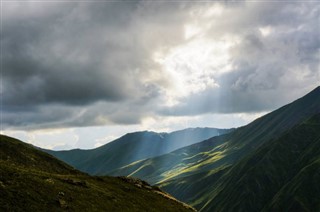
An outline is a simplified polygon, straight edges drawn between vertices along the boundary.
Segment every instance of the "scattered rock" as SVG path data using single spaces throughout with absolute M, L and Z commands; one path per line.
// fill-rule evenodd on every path
M 50 178 L 49 178 L 44 181 L 50 184 L 54 184 L 54 180 Z
M 136 178 L 131 177 L 119 176 L 121 177 L 116 177 L 118 178 L 125 182 L 127 182 L 134 185 L 139 188 L 141 188 L 152 189 L 152 188 L 147 182 Z
M 174 197 L 167 193 L 162 191 L 153 191 L 153 192 L 158 194 L 162 196 L 167 199 L 174 201 L 181 204 L 186 208 L 196 212 L 197 210 L 191 206 L 176 199 Z
M 68 208 L 67 202 L 63 199 L 58 199 L 59 204 L 61 208 L 66 209 Z
M 145 186 L 146 189 L 151 190 L 153 189 L 152 186 Z

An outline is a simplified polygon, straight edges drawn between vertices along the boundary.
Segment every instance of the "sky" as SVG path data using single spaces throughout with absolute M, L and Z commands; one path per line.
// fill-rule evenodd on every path
M 92 148 L 100 146 L 129 132 L 148 130 L 166 132 L 192 127 L 205 127 L 228 128 L 241 126 L 306 94 L 320 84 L 320 1 L 180 1 L 155 0 L 101 1 L 27 1 L 1 0 L 1 88 L 1 133 L 18 138 L 40 147 L 52 149 Z

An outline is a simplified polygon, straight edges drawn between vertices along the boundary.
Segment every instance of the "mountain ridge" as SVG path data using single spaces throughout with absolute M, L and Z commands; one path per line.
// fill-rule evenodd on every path
M 311 165 L 317 165 L 317 175 L 310 175 L 305 177 L 311 179 L 314 177 L 320 181 L 320 163 L 315 164 L 313 163 L 320 160 L 320 112 L 306 121 L 299 124 L 287 131 L 280 137 L 264 144 L 256 151 L 242 159 L 229 170 L 229 174 L 220 179 L 216 188 L 219 192 L 212 194 L 209 200 L 200 211 L 231 211 L 229 210 L 240 211 L 247 207 L 254 211 L 259 211 L 265 208 L 266 211 L 275 210 L 275 203 L 270 205 L 270 201 L 278 202 L 278 193 L 285 188 L 293 184 L 295 180 L 303 170 Z M 320 188 L 314 190 L 314 194 L 303 197 L 314 202 L 312 204 L 308 203 L 304 200 L 303 204 L 293 199 L 295 192 L 291 193 L 286 192 L 284 195 L 291 200 L 290 204 L 283 204 L 280 211 L 292 211 L 298 208 L 303 211 L 303 205 L 308 209 L 316 208 L 320 209 L 319 205 L 320 200 L 316 198 L 310 198 L 315 194 L 320 194 Z M 310 205 L 318 203 L 316 207 Z M 233 202 L 232 207 L 228 202 Z
M 187 145 L 198 142 L 210 137 L 230 132 L 234 129 L 201 128 L 190 128 L 182 130 L 176 131 L 169 133 L 157 133 L 150 131 L 145 131 L 129 133 L 115 140 L 100 147 L 90 150 L 78 150 L 58 151 L 42 150 L 58 158 L 80 170 L 92 174 L 99 175 L 108 174 L 113 170 L 121 167 L 135 161 L 164 154 L 181 147 Z

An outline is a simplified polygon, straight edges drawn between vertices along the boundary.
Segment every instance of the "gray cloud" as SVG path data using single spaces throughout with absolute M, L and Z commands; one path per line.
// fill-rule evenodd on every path
M 269 111 L 277 108 L 305 94 L 320 84 L 319 54 L 320 52 L 319 4 L 285 4 L 270 2 L 254 3 L 245 14 L 241 8 L 233 9 L 229 11 L 235 18 L 228 19 L 224 16 L 216 22 L 220 29 L 225 29 L 220 31 L 214 31 L 217 26 L 213 25 L 211 33 L 211 36 L 215 38 L 225 34 L 234 33 L 241 37 L 239 44 L 233 47 L 230 51 L 232 58 L 231 62 L 233 69 L 229 72 L 216 77 L 215 81 L 219 84 L 218 88 L 209 88 L 200 93 L 190 95 L 185 98 L 181 99 L 180 103 L 174 106 L 160 109 L 160 113 L 167 115 L 195 115 L 209 113 L 229 113 Z M 263 27 L 270 27 L 273 32 L 268 36 L 264 37 L 258 29 Z
M 264 111 L 274 109 L 298 97 L 319 84 L 319 31 L 319 3 L 276 3 L 272 2 L 252 3 L 225 3 L 221 4 L 224 9 L 222 16 L 204 20 L 211 24 L 204 34 L 208 39 L 215 40 L 225 36 L 237 36 L 241 41 L 230 49 L 232 70 L 213 77 L 220 87 L 209 88 L 178 98 L 179 104 L 169 107 L 163 104 L 171 88 L 176 83 L 163 69 L 160 64 L 153 61 L 154 53 L 160 50 L 167 52 L 173 47 L 185 44 L 184 29 L 185 25 L 195 20 L 192 15 L 214 4 L 210 3 L 136 1 L 124 2 L 111 2 L 81 3 L 73 2 L 47 3 L 4 2 L 3 6 L 1 39 L 2 57 L 2 124 L 4 128 L 38 129 L 42 128 L 101 125 L 110 124 L 135 124 L 140 122 L 144 117 L 158 115 L 178 116 L 183 115 L 195 115 L 207 113 L 228 113 Z M 269 26 L 273 32 L 265 38 L 258 29 Z
M 62 10 L 60 15 L 38 21 L 39 17 L 31 17 L 25 20 L 7 20 L 4 14 L 4 24 L 3 66 L 5 83 L 4 88 L 4 105 L 10 107 L 23 104 L 31 104 L 35 105 L 51 103 L 78 105 L 89 104 L 97 100 L 118 101 L 127 96 L 127 89 L 134 86 L 129 84 L 130 78 L 126 75 L 129 70 L 125 62 L 134 65 L 126 56 L 126 50 L 113 41 L 119 32 L 126 33 L 121 24 L 128 15 L 118 15 L 111 19 L 105 15 L 105 19 L 113 22 L 105 25 L 100 21 L 103 19 L 102 15 L 107 14 L 112 17 L 116 11 L 110 3 L 102 5 L 93 4 L 86 7 L 80 4 L 70 6 L 69 10 Z M 123 14 L 130 14 L 124 3 Z M 57 9 L 64 7 L 62 3 Z

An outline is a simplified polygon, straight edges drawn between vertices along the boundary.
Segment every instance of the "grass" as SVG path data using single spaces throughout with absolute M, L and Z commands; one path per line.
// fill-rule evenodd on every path
M 282 136 L 266 143 L 233 166 L 217 183 L 216 187 L 210 194 L 210 198 L 202 209 L 204 211 L 259 211 L 263 210 L 268 211 L 320 211 L 320 187 L 318 183 L 320 179 L 320 113 L 285 132 Z
M 193 211 L 192 208 L 176 200 L 166 193 L 140 180 L 131 178 L 101 177 L 87 175 L 76 170 L 47 154 L 39 151 L 30 145 L 21 142 L 17 140 L 0 134 L 0 211 Z

